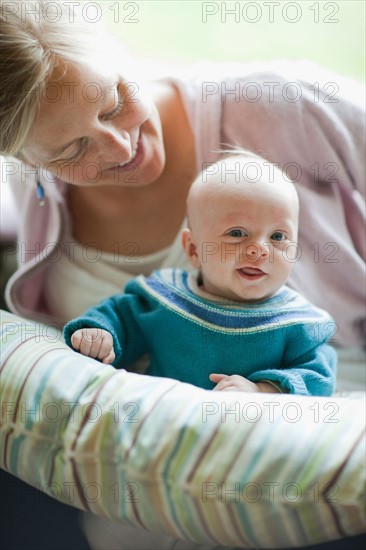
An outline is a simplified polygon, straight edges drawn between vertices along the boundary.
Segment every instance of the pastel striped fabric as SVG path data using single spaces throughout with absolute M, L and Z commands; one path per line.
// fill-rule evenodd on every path
M 365 532 L 364 498 L 365 494 L 365 408 L 363 399 L 357 394 L 352 397 L 313 398 L 296 396 L 210 392 L 169 379 L 154 378 L 115 370 L 73 352 L 49 328 L 17 318 L 6 312 L 2 313 L 1 379 L 2 400 L 1 465 L 14 475 L 63 502 L 105 517 L 207 544 L 247 548 L 276 548 L 304 546 Z

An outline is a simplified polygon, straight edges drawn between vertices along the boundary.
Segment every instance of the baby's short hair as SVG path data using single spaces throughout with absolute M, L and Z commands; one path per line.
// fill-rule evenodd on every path
M 206 199 L 210 194 L 210 183 L 216 175 L 215 185 L 218 185 L 216 177 L 220 177 L 220 188 L 224 189 L 226 185 L 234 184 L 237 185 L 247 182 L 249 184 L 260 184 L 260 181 L 276 185 L 285 185 L 290 195 L 298 206 L 298 195 L 294 183 L 283 170 L 279 167 L 278 163 L 272 162 L 260 155 L 252 151 L 237 147 L 218 151 L 222 156 L 214 162 L 205 164 L 203 169 L 194 181 L 189 191 L 187 201 L 187 213 L 188 223 L 191 222 L 193 215 L 193 206 L 196 200 L 201 196 L 204 190 Z M 212 188 L 212 194 L 216 190 Z
M 239 162 L 246 166 L 245 174 L 248 175 L 248 181 L 254 183 L 260 180 L 263 174 L 262 171 L 264 171 L 270 181 L 279 178 L 284 179 L 291 185 L 293 185 L 293 181 L 289 178 L 288 174 L 283 172 L 279 166 L 278 162 L 270 161 L 260 154 L 244 148 L 234 146 L 227 149 L 222 149 L 217 152 L 222 155 L 219 159 L 212 163 L 205 163 L 201 173 L 196 179 L 214 174 L 216 169 L 224 164 L 232 161 Z M 242 179 L 246 180 L 245 175 Z M 242 169 L 242 175 L 245 173 Z

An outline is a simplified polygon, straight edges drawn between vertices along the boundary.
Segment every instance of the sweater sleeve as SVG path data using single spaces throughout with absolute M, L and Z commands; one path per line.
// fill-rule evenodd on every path
M 297 325 L 288 334 L 288 341 L 283 358 L 283 366 L 279 369 L 271 369 L 258 371 L 248 377 L 251 381 L 255 382 L 267 380 L 277 383 L 287 392 L 293 394 L 312 396 L 331 396 L 335 390 L 337 355 L 335 350 L 327 341 L 329 337 L 329 328 L 335 325 L 331 323 Z
M 111 333 L 113 340 L 116 357 L 112 365 L 118 368 L 123 368 L 134 362 L 142 356 L 148 351 L 147 346 L 146 338 L 139 324 L 139 314 L 144 306 L 143 296 L 133 293 L 134 284 L 130 283 L 126 287 L 126 293 L 115 295 L 103 301 L 98 305 L 88 309 L 85 313 L 66 324 L 64 328 L 64 335 L 66 343 L 72 348 L 71 339 L 72 334 L 77 330 L 83 328 L 92 328 L 103 329 Z

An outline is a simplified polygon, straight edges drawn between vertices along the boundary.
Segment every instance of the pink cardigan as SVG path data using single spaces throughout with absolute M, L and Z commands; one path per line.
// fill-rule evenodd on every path
M 349 95 L 347 79 L 332 75 L 305 63 L 282 61 L 262 64 L 201 64 L 184 76 L 170 79 L 178 88 L 182 96 L 196 140 L 197 171 L 220 156 L 219 150 L 235 145 L 257 152 L 272 162 L 276 162 L 295 181 L 300 199 L 299 245 L 296 259 L 289 256 L 294 265 L 289 285 L 303 294 L 316 305 L 329 311 L 340 328 L 334 336 L 343 345 L 361 344 L 365 328 L 365 243 L 364 239 L 365 215 L 362 210 L 365 193 L 365 115 L 360 103 Z M 17 196 L 21 219 L 18 238 L 20 267 L 8 283 L 6 297 L 11 310 L 23 316 L 61 326 L 67 319 L 58 319 L 47 309 L 43 292 L 43 283 L 47 273 L 47 261 L 62 241 L 68 214 L 65 201 L 65 183 L 48 177 L 43 179 L 47 200 L 44 208 L 39 208 L 35 194 L 34 175 L 25 173 L 19 162 L 11 166 L 15 173 L 11 182 Z M 311 74 L 314 78 L 304 77 L 305 73 Z

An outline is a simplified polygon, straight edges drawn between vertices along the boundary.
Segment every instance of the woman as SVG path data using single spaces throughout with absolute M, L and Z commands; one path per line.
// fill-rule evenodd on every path
M 298 78 L 293 64 L 218 66 L 205 64 L 184 79 L 170 78 L 151 83 L 143 88 L 129 73 L 131 63 L 116 45 L 77 23 L 67 25 L 60 19 L 51 18 L 50 7 L 43 13 L 40 3 L 40 24 L 32 14 L 4 12 L 3 30 L 5 53 L 3 88 L 8 91 L 2 109 L 2 154 L 23 160 L 25 165 L 8 165 L 9 181 L 26 179 L 30 184 L 25 193 L 21 188 L 20 269 L 9 284 L 7 296 L 10 309 L 23 315 L 61 325 L 96 301 L 120 290 L 131 275 L 147 273 L 160 266 L 187 266 L 177 238 L 185 216 L 185 201 L 189 186 L 200 169 L 218 158 L 220 149 L 235 144 L 260 153 L 270 161 L 275 162 L 296 181 L 301 203 L 300 248 L 288 258 L 295 266 L 290 284 L 333 315 L 340 328 L 335 338 L 343 345 L 360 344 L 364 327 L 363 294 L 364 247 L 360 206 L 364 174 L 363 164 L 364 120 L 361 109 L 343 97 L 343 82 L 339 79 L 330 86 L 328 74 L 313 74 L 313 79 L 322 76 L 326 89 L 315 92 L 313 82 Z M 46 193 L 44 209 L 38 207 L 35 191 L 38 176 Z M 345 269 L 353 275 L 345 278 Z
M 147 274 L 160 266 L 188 267 L 178 237 L 185 218 L 185 204 L 188 188 L 200 170 L 219 158 L 221 149 L 235 145 L 257 152 L 278 166 L 296 182 L 301 204 L 299 248 L 287 259 L 295 264 L 289 284 L 332 315 L 340 328 L 334 338 L 342 345 L 360 345 L 365 324 L 363 304 L 364 249 L 362 237 L 363 221 L 360 205 L 363 178 L 364 124 L 361 107 L 344 97 L 342 88 L 322 88 L 328 81 L 325 72 L 316 91 L 319 74 L 312 80 L 302 78 L 305 66 L 288 63 L 223 66 L 205 64 L 183 77 L 171 77 L 141 85 L 130 70 L 132 63 L 110 38 L 91 30 L 75 16 L 70 23 L 70 6 L 57 7 L 41 2 L 2 3 L 1 33 L 3 45 L 1 123 L 1 154 L 5 156 L 5 175 L 17 194 L 20 215 L 19 242 L 19 268 L 8 284 L 7 297 L 9 308 L 20 315 L 60 326 L 100 299 L 120 291 L 129 278 L 138 273 Z

